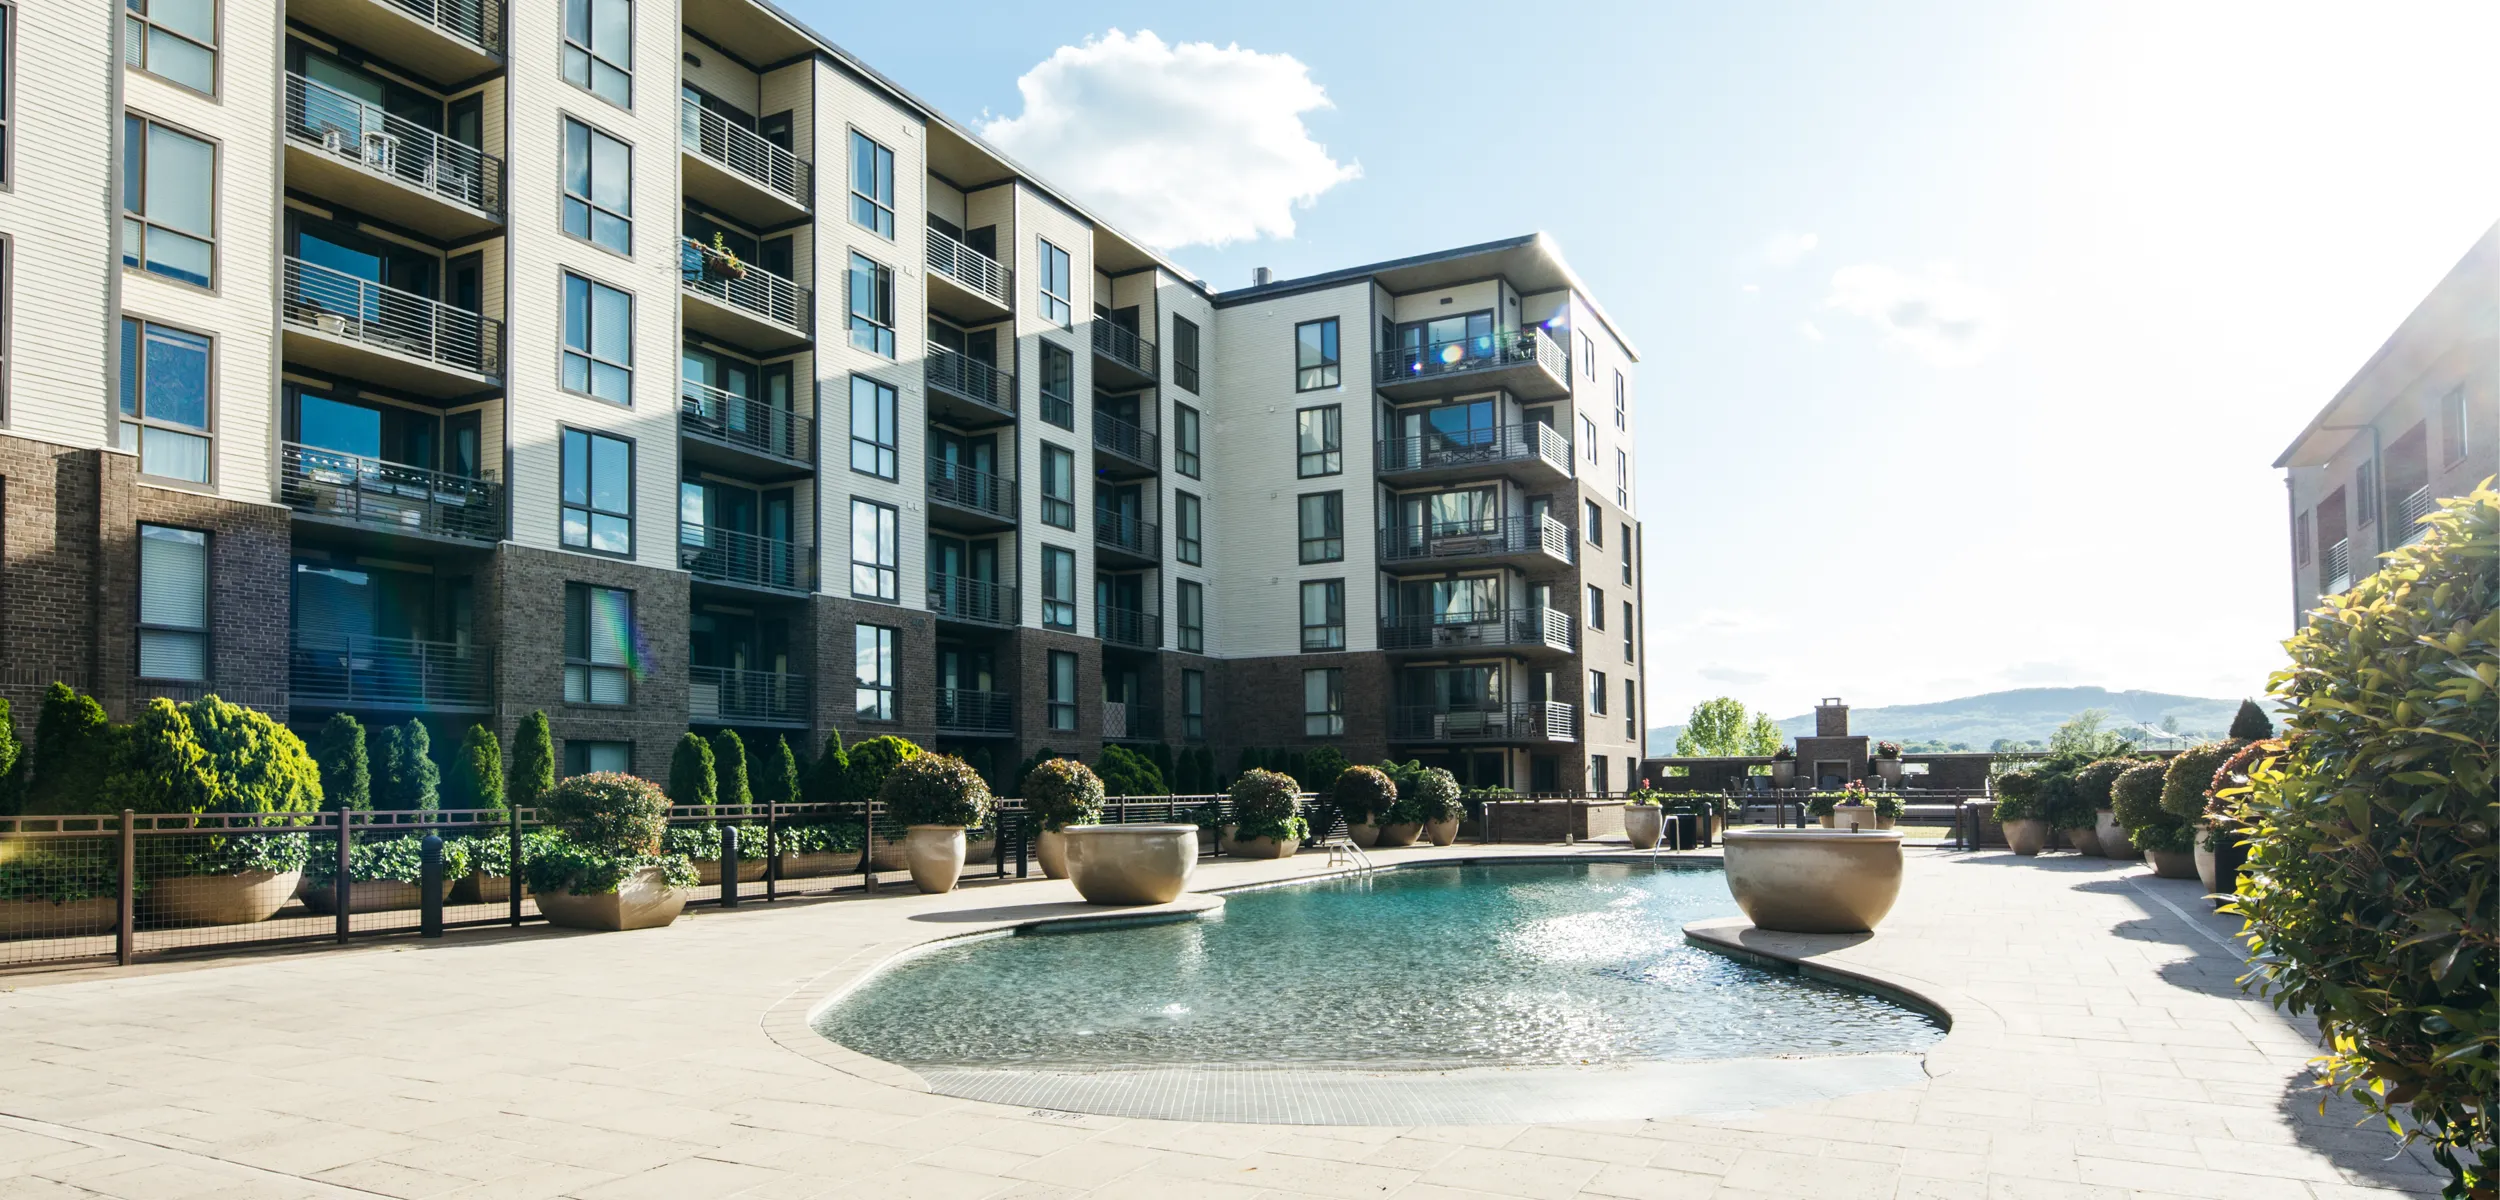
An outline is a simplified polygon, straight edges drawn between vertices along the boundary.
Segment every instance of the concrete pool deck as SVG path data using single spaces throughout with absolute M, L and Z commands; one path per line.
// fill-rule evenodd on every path
M 932 1095 L 907 1071 L 833 1047 L 805 1028 L 813 1003 L 894 954 L 930 939 L 1083 912 L 1066 883 L 1007 880 L 927 898 L 892 889 L 867 897 L 698 912 L 669 929 L 625 934 L 482 934 L 161 968 L 0 978 L 0 1160 L 0 1197 L 714 1197 L 1396 1196 L 1410 1200 L 1495 1196 L 2150 1199 L 2160 1197 L 2338 1200 L 2438 1193 L 2424 1154 L 2402 1154 L 2342 1104 L 2320 1113 L 2302 1083 L 2309 1033 L 2233 986 L 2242 966 L 2193 884 L 2152 879 L 2138 863 L 1912 851 L 1901 904 L 1873 938 L 1759 941 L 1751 948 L 1873 978 L 1940 1003 L 1955 1021 L 1917 1084 L 1741 1115 L 1529 1125 L 1313 1126 L 1188 1123 L 1072 1114 Z M 1278 862 L 1211 861 L 1193 883 L 1204 889 L 1325 874 L 1324 855 Z M 1607 847 L 1459 847 L 1388 852 L 1398 860 L 1606 853 Z

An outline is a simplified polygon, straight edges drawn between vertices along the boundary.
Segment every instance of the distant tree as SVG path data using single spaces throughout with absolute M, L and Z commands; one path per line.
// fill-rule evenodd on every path
M 750 787 L 748 762 L 742 740 L 734 730 L 724 729 L 712 736 L 710 744 L 715 765 L 716 799 L 718 803 L 741 806 L 752 803 L 754 798 Z
M 2180 725 L 2176 715 L 2165 715 L 2161 722 L 2161 728 L 2167 734 L 2175 736 L 2180 732 Z
M 535 710 L 524 718 L 516 735 L 511 772 L 507 784 L 507 802 L 515 808 L 534 808 L 555 785 L 555 759 L 549 723 L 544 710 Z
M 2273 726 L 2263 709 L 2252 699 L 2243 699 L 2228 729 L 2228 738 L 2237 741 L 2263 740 L 2273 736 Z
M 2085 709 L 2060 725 L 2052 735 L 2047 747 L 2050 754 L 2061 757 L 2073 756 L 2081 760 L 2103 758 L 2122 753 L 2132 746 L 2133 741 L 2122 733 L 2104 728 L 2108 715 L 2099 708 Z
M 712 806 L 718 798 L 714 756 L 709 745 L 701 736 L 690 731 L 682 735 L 672 755 L 666 794 L 673 804 L 684 806 Z
M 365 730 L 357 719 L 347 713 L 336 713 L 331 716 L 316 735 L 314 754 L 321 778 L 325 811 L 368 811 L 372 808 L 371 775 Z
M 1776 721 L 1766 712 L 1753 712 L 1745 728 L 1739 752 L 1744 755 L 1761 757 L 1775 754 L 1786 742 L 1786 737 Z
M 1744 753 L 1748 722 L 1748 712 L 1744 704 L 1730 697 L 1721 696 L 1697 704 L 1690 711 L 1683 731 L 1678 735 L 1675 750 L 1680 757 L 1727 757 Z

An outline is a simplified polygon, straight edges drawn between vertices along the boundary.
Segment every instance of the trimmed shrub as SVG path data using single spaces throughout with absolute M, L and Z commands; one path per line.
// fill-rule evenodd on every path
M 2168 812 L 2163 803 L 2167 767 L 2161 764 L 2146 763 L 2133 766 L 2118 775 L 2112 786 L 2114 820 L 2127 831 L 2130 839 L 2139 849 L 2184 852 L 2193 849 L 2193 831 L 2187 823 Z
M 790 804 L 799 801 L 802 795 L 802 782 L 795 754 L 785 737 L 776 737 L 773 747 L 762 754 L 757 762 L 754 781 L 755 798 L 759 802 L 769 804 Z
M 417 833 L 405 835 L 361 838 L 350 847 L 350 879 L 361 882 L 394 881 L 415 885 L 423 883 L 423 836 Z M 473 842 L 496 842 L 501 839 L 451 837 L 442 839 L 443 880 L 459 880 L 472 870 L 471 849 Z M 336 856 L 332 853 L 308 855 L 303 874 L 309 885 L 320 887 L 334 883 L 336 875 Z
M 2068 757 L 2051 760 L 2040 769 L 2041 786 L 2040 795 L 2041 816 L 2052 828 L 2060 830 L 2091 829 L 2097 825 L 2097 806 L 2086 798 L 2077 777 L 2087 762 Z
M 19 798 L 20 812 L 40 814 L 102 812 L 104 786 L 114 763 L 115 732 L 99 702 L 56 681 L 50 687 L 38 712 L 30 776 Z
M 2272 723 L 2261 706 L 2252 699 L 2243 699 L 2230 724 L 2227 736 L 2231 741 L 2252 741 L 2270 739 L 2274 733 Z
M 1264 755 L 1258 748 L 1245 746 L 1239 751 L 1234 772 L 1237 777 L 1245 775 L 1254 770 L 1265 769 L 1268 765 Z
M 711 807 L 717 800 L 716 764 L 710 745 L 700 736 L 690 731 L 682 735 L 673 752 L 665 795 L 674 805 Z
M 209 695 L 180 708 L 203 755 L 205 793 L 191 805 L 191 811 L 258 815 L 312 814 L 323 806 L 318 767 L 301 738 L 263 713 Z M 228 874 L 246 871 L 288 872 L 302 868 L 310 851 L 308 835 L 298 833 L 239 837 L 209 836 L 183 840 L 165 874 Z
M 802 797 L 809 803 L 826 804 L 854 802 L 848 791 L 849 768 L 848 755 L 839 729 L 828 734 L 821 753 L 805 777 Z
M 898 762 L 883 780 L 878 795 L 892 818 L 905 826 L 932 825 L 974 828 L 986 824 L 993 803 L 988 787 L 976 770 L 959 758 L 950 755 L 919 753 Z
M 555 757 L 548 720 L 543 710 L 534 710 L 524 718 L 516 735 L 512 768 L 507 787 L 507 802 L 515 808 L 535 808 L 556 784 Z
M 371 775 L 365 730 L 354 716 L 337 712 L 329 718 L 318 733 L 314 752 L 323 792 L 325 811 L 370 811 L 372 807 Z
M 1380 769 L 1367 766 L 1353 766 L 1340 771 L 1333 783 L 1330 796 L 1348 824 L 1369 824 L 1390 813 L 1400 799 L 1401 789 Z
M 1309 834 L 1308 826 L 1300 814 L 1297 785 L 1291 777 L 1275 771 L 1254 768 L 1244 772 L 1233 784 L 1229 792 L 1236 826 L 1235 836 L 1240 839 L 1271 838 L 1306 838 Z
M 1022 777 L 1019 788 L 1025 806 L 1045 830 L 1060 830 L 1072 825 L 1093 824 L 1099 820 L 1106 792 L 1103 781 L 1081 763 L 1073 760 L 1053 758 L 1038 763 Z
M 21 756 L 21 747 L 16 735 L 9 700 L 0 697 L 0 812 L 9 811 L 6 793 Z
M 2205 818 L 2218 828 L 2243 822 L 2248 816 L 2246 801 L 2251 774 L 2264 760 L 2282 755 L 2286 749 L 2286 743 L 2279 739 L 2263 739 L 2240 747 L 2218 765 L 2205 790 Z
M 2133 760 L 2111 757 L 2090 762 L 2074 773 L 2075 794 L 2078 801 L 2097 811 L 2112 809 L 2114 801 L 2111 789 L 2118 776 L 2137 765 Z
M 142 813 L 197 812 L 217 786 L 208 774 L 208 759 L 187 716 L 167 698 L 151 699 L 137 720 L 116 738 L 116 757 L 98 806 L 105 811 L 128 809 Z
M 748 761 L 742 740 L 734 730 L 722 729 L 709 740 L 715 768 L 716 803 L 738 806 L 753 804 L 754 795 L 750 787 Z
M 500 744 L 492 730 L 483 724 L 470 726 L 464 735 L 445 779 L 442 796 L 444 807 L 454 810 L 482 810 L 501 813 L 506 810 L 505 785 Z
M 1397 801 L 1390 813 L 1390 820 L 1399 823 L 1425 823 L 1459 817 L 1466 811 L 1461 800 L 1462 790 L 1452 773 L 1445 769 L 1436 767 L 1422 770 L 1409 785 L 1399 787 Z
M 1305 792 L 1324 793 L 1332 789 L 1337 779 L 1351 764 L 1342 751 L 1334 745 L 1323 745 L 1309 752 L 1298 777 Z
M 569 777 L 558 784 L 541 800 L 541 817 L 574 847 L 615 856 L 640 857 L 658 853 L 665 832 L 669 798 L 651 782 L 620 773 L 594 773 Z
M 436 811 L 439 803 L 440 770 L 432 758 L 429 732 L 421 720 L 413 718 L 403 724 L 384 727 L 376 754 L 379 768 L 373 781 L 373 807 L 381 811 L 414 812 Z
M 848 749 L 844 799 L 860 805 L 881 797 L 885 781 L 902 763 L 921 757 L 927 752 L 907 739 L 888 735 L 866 740 Z
M 2174 819 L 2192 824 L 2202 821 L 2206 796 L 2215 770 L 2240 747 L 2235 742 L 2207 742 L 2189 748 L 2172 757 L 2166 765 L 2160 804 Z
M 2043 780 L 2033 772 L 2017 770 L 1996 777 L 1994 790 L 1998 803 L 1994 814 L 1999 822 L 2040 819 L 2042 815 L 2041 795 Z
M 1104 791 L 1111 796 L 1153 796 L 1170 794 L 1165 781 L 1154 763 L 1144 756 L 1118 745 L 1105 745 L 1094 771 L 1100 777 Z

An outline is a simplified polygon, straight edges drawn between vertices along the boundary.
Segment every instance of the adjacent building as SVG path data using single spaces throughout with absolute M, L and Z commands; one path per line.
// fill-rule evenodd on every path
M 725 727 L 801 745 L 894 732 L 1003 770 L 1040 748 L 1091 755 L 1106 743 L 1278 747 L 1426 758 L 1474 783 L 1540 791 L 1625 788 L 1636 774 L 1644 660 L 1631 439 L 1636 351 L 1542 236 L 1222 291 L 1196 280 L 818 35 L 750 0 L 130 0 L 0 0 L 7 80 L 0 96 L 0 522 L 0 694 L 25 707 L 56 678 L 93 692 L 119 717 L 149 697 L 221 694 L 313 726 L 333 712 L 512 731 L 530 710 L 547 711 L 567 770 L 659 772 L 681 731 Z

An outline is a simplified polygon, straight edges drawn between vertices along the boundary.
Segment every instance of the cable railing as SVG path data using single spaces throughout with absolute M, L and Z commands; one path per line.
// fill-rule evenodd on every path
M 289 324 L 391 352 L 403 354 L 481 376 L 500 377 L 502 323 L 491 318 L 294 257 L 284 258 L 283 312 Z
M 1015 585 L 951 574 L 932 574 L 928 581 L 928 608 L 934 614 L 945 619 L 1001 626 L 1014 626 L 1019 618 L 1018 593 Z
M 1566 338 L 1532 328 L 1496 332 L 1453 340 L 1376 351 L 1376 383 L 1386 385 L 1502 367 L 1530 364 L 1541 366 L 1560 383 L 1572 378 Z
M 281 444 L 281 499 L 295 510 L 381 528 L 490 543 L 500 540 L 503 526 L 500 483 L 431 470 L 290 442 Z
M 688 667 L 688 714 L 691 721 L 738 724 L 805 724 L 808 719 L 808 678 L 801 674 L 699 665 Z
M 691 98 L 681 98 L 681 140 L 685 149 L 777 194 L 802 208 L 810 207 L 812 194 L 812 164 L 752 131 L 734 123 Z
M 972 249 L 956 239 L 934 228 L 926 230 L 927 263 L 929 268 L 954 281 L 968 290 L 988 298 L 1003 306 L 1010 306 L 1012 293 L 1012 271 L 993 258 Z
M 1150 467 L 1157 465 L 1159 460 L 1159 438 L 1157 434 L 1125 420 L 1097 411 L 1094 415 L 1094 444 L 1097 449 L 1109 452 Z
M 2432 495 L 2430 486 L 2426 484 L 2406 494 L 2395 502 L 2393 515 L 2399 527 L 2398 545 L 2406 545 L 2420 538 L 2428 528 L 2419 522 L 2438 508 Z
M 1159 647 L 1161 638 L 1161 617 L 1159 613 L 1109 606 L 1096 606 L 1096 637 L 1103 642 L 1132 647 L 1151 649 Z
M 1410 614 L 1384 617 L 1379 628 L 1382 650 L 1454 650 L 1532 646 L 1568 651 L 1576 649 L 1576 623 L 1570 614 L 1548 608 Z
M 1091 325 L 1093 348 L 1097 354 L 1150 379 L 1159 377 L 1155 343 L 1106 319 L 1097 318 Z
M 1018 497 L 1015 481 L 932 454 L 926 459 L 927 493 L 929 501 L 1007 521 L 1015 520 L 1018 512 Z
M 681 281 L 686 291 L 714 299 L 766 320 L 804 333 L 810 321 L 811 292 L 791 280 L 743 260 L 733 265 L 728 258 L 692 239 L 681 238 Z
M 924 380 L 930 387 L 1010 415 L 1018 411 L 1014 376 L 996 366 L 943 346 L 932 343 L 927 346 L 924 361 Z
M 1096 512 L 1095 535 L 1097 543 L 1141 557 L 1158 558 L 1160 553 L 1160 530 L 1158 524 L 1115 509 L 1098 507 Z
M 681 380 L 681 426 L 686 432 L 772 456 L 803 462 L 812 460 L 814 444 L 810 418 L 753 397 L 744 396 L 692 380 Z
M 1398 562 L 1541 552 L 1568 565 L 1574 558 L 1573 532 L 1569 526 L 1552 517 L 1498 516 L 1390 527 L 1380 531 L 1380 551 L 1383 561 Z
M 1007 735 L 1015 732 L 1013 697 L 1011 693 L 942 687 L 936 690 L 936 728 L 944 732 L 981 735 Z
M 390 4 L 422 22 L 458 40 L 463 41 L 488 54 L 500 54 L 503 47 L 505 7 L 496 0 L 386 0 Z
M 1541 460 L 1567 476 L 1574 472 L 1573 448 L 1569 439 L 1549 425 L 1537 422 L 1448 431 L 1436 431 L 1418 436 L 1384 439 L 1376 447 L 1379 472 L 1386 473 L 1499 465 L 1512 462 Z
M 503 163 L 499 158 L 386 111 L 359 98 L 291 72 L 285 76 L 287 133 L 295 140 L 386 175 L 408 185 L 498 217 L 503 214 Z
M 1579 735 L 1578 709 L 1573 704 L 1547 701 L 1501 704 L 1399 706 L 1392 711 L 1390 740 L 1443 742 L 1573 740 Z
M 1159 740 L 1162 735 L 1162 714 L 1159 709 L 1139 703 L 1107 701 L 1102 706 L 1102 737 L 1114 740 Z
M 483 709 L 491 703 L 491 655 L 487 648 L 466 643 L 338 635 L 297 628 L 290 637 L 290 699 L 297 706 L 407 710 Z
M 794 542 L 708 525 L 680 522 L 680 567 L 700 579 L 789 591 L 802 590 L 806 573 L 805 548 Z

